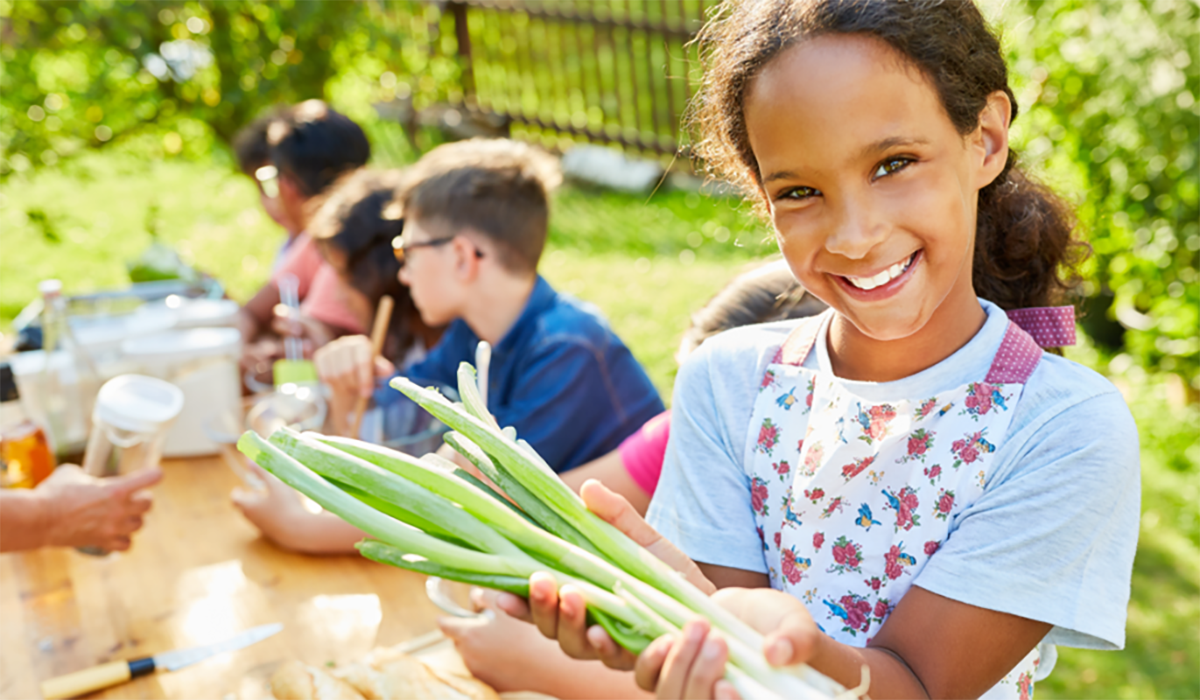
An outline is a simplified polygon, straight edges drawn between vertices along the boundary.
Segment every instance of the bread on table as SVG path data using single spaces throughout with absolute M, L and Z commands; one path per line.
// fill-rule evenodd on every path
M 277 669 L 270 679 L 271 692 L 277 700 L 363 700 L 363 695 L 350 684 L 317 667 L 292 660 L 286 662 Z
M 335 670 L 332 674 L 351 685 L 367 700 L 399 700 L 411 698 L 424 698 L 430 700 L 500 700 L 492 688 L 473 678 L 466 678 L 450 673 L 438 672 L 414 657 L 394 649 L 377 649 L 362 663 L 351 664 Z

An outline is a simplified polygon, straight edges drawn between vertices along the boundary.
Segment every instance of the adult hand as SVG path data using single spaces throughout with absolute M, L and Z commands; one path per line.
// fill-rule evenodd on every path
M 530 596 L 528 602 L 509 593 L 497 596 L 497 606 L 511 616 L 533 622 L 544 635 L 557 641 L 569 656 L 582 659 L 598 659 L 611 668 L 626 670 L 634 668 L 636 657 L 615 643 L 599 625 L 587 628 L 585 601 L 580 591 L 568 585 L 559 590 L 553 577 L 543 572 L 530 577 Z M 580 495 L 589 509 L 676 570 L 684 574 L 685 578 L 706 593 L 712 594 L 716 589 L 691 559 L 646 523 L 627 500 L 605 487 L 599 481 L 589 480 L 580 488 Z
M 143 526 L 143 516 L 152 506 L 152 494 L 145 489 L 159 482 L 164 474 L 158 467 L 145 469 L 123 476 L 101 479 L 88 475 L 76 465 L 62 465 L 33 491 L 43 505 L 41 526 L 44 533 L 43 544 L 47 546 L 97 547 L 112 551 L 125 551 L 131 546 L 131 535 Z
M 707 620 L 697 619 L 686 624 L 680 635 L 666 635 L 652 642 L 636 660 L 635 677 L 640 688 L 654 691 L 659 698 L 715 698 L 726 700 L 739 697 L 733 685 L 722 679 L 729 649 L 719 633 L 712 632 Z M 765 636 L 763 651 L 768 662 L 777 667 L 810 661 L 822 636 L 807 609 L 798 599 L 784 592 L 771 589 L 726 588 L 714 593 L 712 600 Z
M 319 379 L 331 389 L 330 414 L 336 433 L 345 434 L 349 431 L 348 419 L 360 397 L 370 397 L 376 385 L 376 378 L 388 378 L 396 372 L 393 364 L 384 358 L 375 356 L 373 345 L 368 337 L 360 335 L 341 337 L 318 349 L 313 356 Z

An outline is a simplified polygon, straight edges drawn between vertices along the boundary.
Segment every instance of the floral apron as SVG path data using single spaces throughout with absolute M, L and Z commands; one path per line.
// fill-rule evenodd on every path
M 986 378 L 930 397 L 874 403 L 858 397 L 833 375 L 802 368 L 824 321 L 824 316 L 805 321 L 791 334 L 763 376 L 751 421 L 752 457 L 750 468 L 752 503 L 772 585 L 801 599 L 825 634 L 840 642 L 861 648 L 867 644 L 950 533 L 955 517 L 982 495 L 992 469 L 991 458 L 1007 436 L 1014 408 L 1043 351 L 1028 334 L 1011 321 Z M 1035 648 L 984 698 L 1030 698 L 1040 652 Z

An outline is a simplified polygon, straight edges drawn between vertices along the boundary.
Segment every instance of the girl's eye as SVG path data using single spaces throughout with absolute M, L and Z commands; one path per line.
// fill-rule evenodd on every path
M 895 173 L 903 169 L 914 162 L 911 158 L 898 157 L 886 160 L 879 165 L 873 176 L 875 180 Z
M 779 199 L 803 200 L 812 197 L 820 195 L 820 191 L 810 187 L 801 186 L 785 190 L 778 195 Z

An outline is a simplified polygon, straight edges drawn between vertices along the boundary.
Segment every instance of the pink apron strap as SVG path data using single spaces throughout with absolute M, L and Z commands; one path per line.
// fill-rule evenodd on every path
M 1043 351 L 1030 335 L 1014 322 L 1010 321 L 1004 337 L 994 358 L 985 381 L 990 384 L 1011 383 L 1024 384 L 1033 372 L 1041 358 Z
M 832 313 L 832 308 L 822 313 L 804 320 L 790 333 L 775 355 L 772 364 L 785 364 L 799 366 L 803 364 L 815 342 L 825 316 Z
M 1042 347 L 1062 347 L 1076 345 L 1075 309 L 1071 306 L 1059 306 L 1057 307 L 1036 307 L 1017 309 L 1006 312 L 1008 318 L 1032 337 L 1036 344 Z

